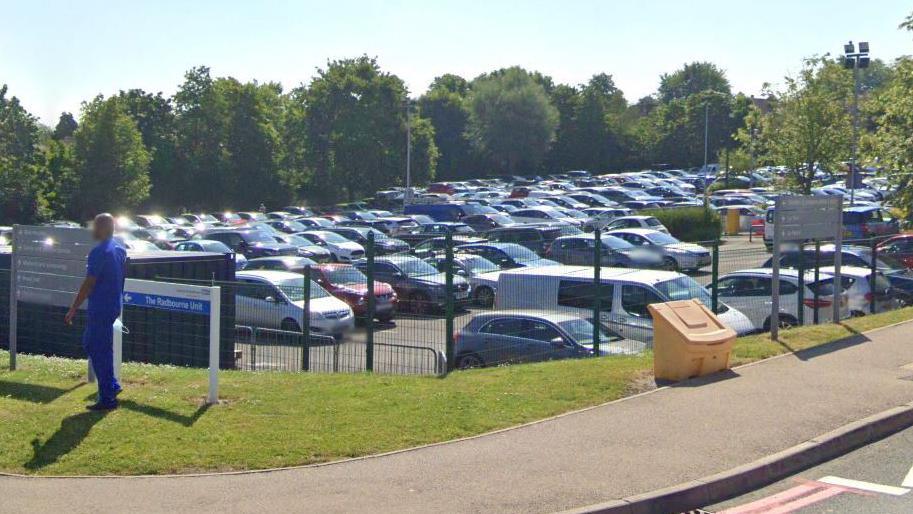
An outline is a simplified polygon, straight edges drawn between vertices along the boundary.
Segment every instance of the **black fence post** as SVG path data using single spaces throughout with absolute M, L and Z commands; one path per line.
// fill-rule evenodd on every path
M 367 295 L 366 330 L 366 371 L 373 371 L 374 363 L 374 323 L 376 307 L 374 271 L 375 244 L 374 233 L 369 231 L 367 240 L 366 257 L 366 283 Z
M 805 250 L 804 242 L 799 248 L 798 256 L 797 279 L 797 283 L 798 287 L 797 292 L 797 316 L 798 326 L 803 326 L 804 324 L 805 278 L 804 280 L 805 266 L 804 258 Z
M 870 290 L 869 305 L 871 314 L 875 314 L 876 310 L 876 280 L 878 252 L 878 239 L 873 236 L 871 243 L 871 250 L 872 256 L 870 278 L 869 276 L 870 286 Z
M 718 239 L 713 242 L 712 249 L 711 278 L 711 311 L 718 314 L 718 290 L 719 268 L 719 259 L 720 255 L 719 250 L 720 241 Z
M 310 328 L 311 272 L 311 267 L 307 264 L 304 268 L 303 283 L 303 301 L 302 332 L 302 338 L 303 342 L 301 362 L 302 371 L 309 371 L 310 357 Z
M 593 302 L 593 357 L 599 357 L 599 349 L 601 320 L 601 299 L 602 301 L 601 274 L 602 246 L 601 238 L 602 230 L 597 227 L 594 231 L 594 265 Z
M 820 240 L 816 240 L 815 244 L 814 279 L 816 286 L 813 291 L 814 299 L 813 321 L 815 325 L 819 324 L 819 289 L 817 285 L 820 279 Z M 837 285 L 835 282 L 834 287 L 834 301 L 840 302 L 840 295 L 837 290 Z
M 452 234 L 448 233 L 445 237 L 445 244 L 446 248 L 445 259 L 445 353 L 448 368 L 453 369 L 455 355 L 454 328 L 454 265 L 453 242 Z

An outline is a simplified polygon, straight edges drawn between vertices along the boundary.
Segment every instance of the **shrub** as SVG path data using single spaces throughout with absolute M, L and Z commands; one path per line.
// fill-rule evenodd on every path
M 712 209 L 705 207 L 685 207 L 683 208 L 655 209 L 643 211 L 642 214 L 656 216 L 675 238 L 690 242 L 711 241 L 719 239 L 722 232 L 722 222 L 718 213 Z

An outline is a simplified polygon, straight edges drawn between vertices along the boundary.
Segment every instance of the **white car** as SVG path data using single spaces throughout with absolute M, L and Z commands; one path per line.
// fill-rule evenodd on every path
M 612 230 L 632 228 L 640 228 L 656 230 L 668 234 L 668 230 L 655 216 L 645 216 L 635 215 L 633 216 L 624 216 L 613 219 L 605 228 L 605 230 Z
M 235 277 L 241 282 L 236 293 L 235 318 L 238 325 L 298 332 L 302 330 L 304 315 L 304 284 L 302 275 L 292 272 L 259 270 L 238 272 Z M 340 338 L 354 328 L 354 313 L 347 304 L 333 296 L 314 281 L 310 283 L 310 330 L 314 333 Z
M 871 299 L 873 294 L 871 284 L 871 269 L 862 267 L 848 266 L 841 266 L 841 274 L 848 294 L 849 314 L 853 316 L 861 316 L 872 313 Z M 899 302 L 893 293 L 893 289 L 890 283 L 881 271 L 876 273 L 874 298 L 875 302 L 875 313 L 888 311 L 900 307 Z M 835 267 L 823 267 L 820 271 L 834 274 Z
M 543 206 L 532 207 L 520 209 L 511 213 L 511 217 L 518 223 L 547 223 L 562 222 L 578 226 L 583 224 L 583 220 L 573 217 L 562 211 L 553 207 Z
M 454 255 L 454 263 L 455 273 L 469 282 L 473 300 L 476 304 L 486 307 L 493 307 L 499 277 L 502 270 L 495 264 L 479 255 L 459 253 Z M 440 271 L 446 272 L 446 256 L 435 256 L 425 260 Z
M 332 259 L 336 262 L 351 263 L 364 257 L 365 251 L 362 245 L 333 232 L 319 230 L 297 233 L 296 235 L 303 237 L 320 246 L 325 248 L 331 253 Z
M 670 270 L 696 270 L 711 264 L 712 257 L 708 249 L 696 244 L 683 242 L 668 234 L 657 230 L 637 228 L 606 231 L 606 234 L 618 237 L 637 247 L 645 248 L 658 253 L 663 259 L 664 267 Z
M 767 268 L 736 271 L 720 277 L 718 284 L 718 301 L 738 309 L 750 319 L 756 330 L 770 331 L 772 308 L 772 270 Z M 814 271 L 807 271 L 804 278 L 803 319 L 805 325 L 814 324 L 814 312 L 817 305 L 819 323 L 828 323 L 833 319 L 834 277 L 827 273 L 819 273 L 819 281 L 814 281 Z M 780 269 L 780 295 L 779 306 L 781 327 L 798 326 L 798 271 L 791 269 Z M 841 319 L 849 315 L 847 295 L 844 291 L 839 298 L 841 306 Z M 815 298 L 816 290 L 818 294 L 817 304 Z

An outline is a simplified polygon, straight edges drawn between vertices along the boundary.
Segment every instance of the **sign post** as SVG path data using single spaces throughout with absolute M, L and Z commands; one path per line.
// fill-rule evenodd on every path
M 842 197 L 832 196 L 815 197 L 801 196 L 779 196 L 776 201 L 774 216 L 774 231 L 772 268 L 770 333 L 773 340 L 778 338 L 780 320 L 779 295 L 780 256 L 782 242 L 792 242 L 798 244 L 799 259 L 803 259 L 804 242 L 835 238 L 835 284 L 834 321 L 839 322 L 840 303 L 837 285 L 842 283 L 840 276 L 840 259 L 842 248 L 843 223 L 842 218 Z M 800 291 L 804 286 L 803 267 L 800 266 L 798 280 Z M 796 319 L 801 320 L 805 317 L 800 314 Z M 800 303 L 798 309 L 804 309 L 804 305 Z

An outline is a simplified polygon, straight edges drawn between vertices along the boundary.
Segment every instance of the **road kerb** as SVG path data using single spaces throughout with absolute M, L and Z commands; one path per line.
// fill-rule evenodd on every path
M 683 512 L 720 502 L 770 484 L 803 470 L 822 463 L 900 431 L 913 426 L 913 402 L 848 424 L 810 440 L 777 453 L 720 473 L 666 488 L 617 500 L 565 511 L 561 514 L 629 514 Z

